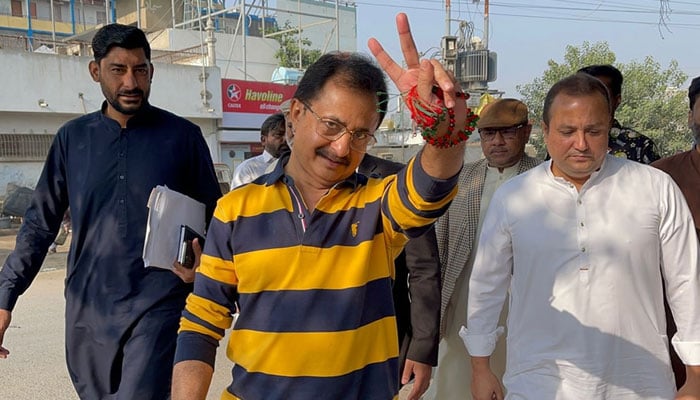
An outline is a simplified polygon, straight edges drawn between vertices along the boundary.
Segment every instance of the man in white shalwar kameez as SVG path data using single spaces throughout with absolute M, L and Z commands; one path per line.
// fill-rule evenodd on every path
M 472 358 L 472 394 L 476 400 L 504 399 L 504 393 L 498 380 L 488 367 L 489 357 L 503 328 L 496 325 L 506 294 L 510 290 L 506 372 L 503 379 L 507 399 L 561 399 L 565 400 L 628 399 L 700 399 L 700 283 L 698 273 L 698 242 L 691 215 L 682 193 L 667 174 L 644 165 L 607 155 L 607 135 L 612 120 L 610 94 L 598 79 L 579 73 L 555 84 L 545 99 L 543 118 L 544 137 L 551 160 L 503 184 L 495 193 L 485 218 L 469 288 L 467 323 L 460 333 Z M 663 299 L 663 284 L 679 330 L 672 341 L 689 374 L 686 384 L 676 393 L 667 346 Z

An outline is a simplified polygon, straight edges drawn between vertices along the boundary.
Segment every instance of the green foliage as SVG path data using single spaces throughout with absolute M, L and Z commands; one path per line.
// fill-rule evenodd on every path
M 312 42 L 307 38 L 301 37 L 301 50 L 299 44 L 299 36 L 303 31 L 300 32 L 296 29 L 287 21 L 283 27 L 278 30 L 285 32 L 274 37 L 280 43 L 280 49 L 275 53 L 275 57 L 279 60 L 279 65 L 283 67 L 294 68 L 306 68 L 318 59 L 323 53 L 317 49 L 310 49 Z M 301 65 L 299 65 L 299 52 L 301 51 Z
M 634 61 L 618 67 L 626 78 L 623 85 L 622 102 L 616 112 L 616 118 L 624 125 L 630 126 L 650 137 L 655 143 L 659 152 L 663 157 L 688 149 L 692 140 L 692 135 L 687 127 L 687 92 L 682 88 L 684 83 L 687 79 L 687 75 L 680 70 L 677 61 L 672 60 L 667 68 L 663 69 L 651 56 L 647 56 L 642 62 Z
M 693 137 L 687 128 L 687 111 L 686 92 L 681 87 L 688 77 L 680 69 L 674 59 L 665 70 L 653 57 L 648 56 L 642 61 L 632 61 L 628 63 L 616 63 L 616 57 L 607 42 L 584 43 L 579 47 L 567 45 L 563 63 L 552 60 L 548 60 L 548 68 L 541 77 L 536 78 L 530 83 L 516 86 L 523 100 L 528 106 L 533 123 L 540 124 L 544 99 L 549 88 L 559 80 L 574 73 L 584 66 L 595 64 L 612 64 L 623 73 L 624 79 L 621 104 L 616 111 L 615 117 L 624 126 L 629 126 L 653 139 L 661 156 L 667 156 L 688 149 Z M 531 142 L 537 150 L 539 156 L 545 156 L 545 150 L 541 135 L 533 135 Z

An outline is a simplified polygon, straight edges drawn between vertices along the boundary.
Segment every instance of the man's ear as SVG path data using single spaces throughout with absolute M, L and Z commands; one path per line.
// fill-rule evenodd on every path
M 290 104 L 290 110 L 287 117 L 288 121 L 288 122 L 295 123 L 297 122 L 303 109 L 304 109 L 304 105 L 297 99 L 293 98 Z
M 94 82 L 99 82 L 100 78 L 100 67 L 97 61 L 93 60 L 91 60 L 88 66 L 89 72 Z
M 150 71 L 150 78 L 149 82 L 153 82 L 152 81 L 154 74 L 154 68 L 153 64 L 149 61 Z
M 692 130 L 693 125 L 694 121 L 693 114 L 693 110 L 692 110 L 688 112 L 688 128 Z
M 541 124 L 541 127 L 543 135 L 543 139 L 545 142 L 545 144 L 549 134 L 549 128 L 547 124 L 543 121 Z

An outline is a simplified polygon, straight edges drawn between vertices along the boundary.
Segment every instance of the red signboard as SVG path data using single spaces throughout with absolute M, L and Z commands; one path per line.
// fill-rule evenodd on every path
M 281 102 L 291 99 L 296 89 L 296 85 L 286 85 L 264 82 L 260 82 L 226 79 L 222 79 L 222 97 L 223 105 L 222 109 L 224 113 L 244 113 L 271 114 L 279 111 Z

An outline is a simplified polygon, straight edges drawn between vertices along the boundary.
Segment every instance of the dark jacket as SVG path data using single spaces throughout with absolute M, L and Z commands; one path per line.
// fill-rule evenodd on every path
M 400 355 L 399 362 L 401 375 L 406 358 L 411 360 L 435 366 L 437 362 L 439 335 L 440 301 L 440 269 L 435 230 L 432 228 L 422 236 L 411 240 L 406 245 L 405 250 L 395 259 L 396 277 L 393 291 L 400 345 Z M 358 168 L 358 172 L 372 178 L 382 178 L 397 173 L 404 165 L 366 154 Z

